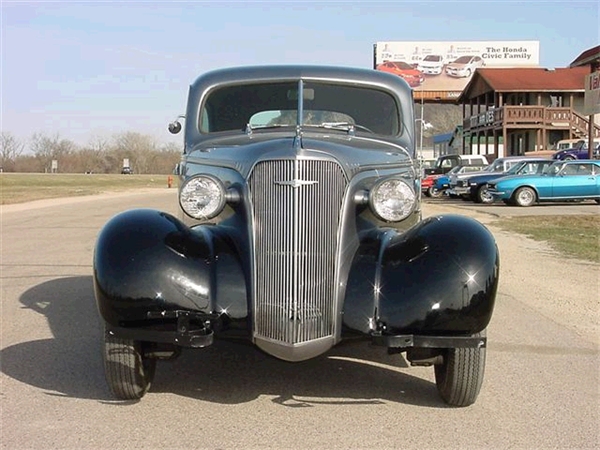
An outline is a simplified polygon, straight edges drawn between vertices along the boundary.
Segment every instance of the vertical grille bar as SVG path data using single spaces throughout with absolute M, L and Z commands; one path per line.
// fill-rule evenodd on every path
M 313 160 L 264 161 L 254 168 L 249 184 L 253 208 L 255 256 L 255 333 L 260 336 L 287 344 L 300 343 L 332 335 L 334 331 L 335 310 L 335 265 L 337 250 L 337 239 L 343 197 L 346 186 L 345 176 L 337 163 L 331 161 Z

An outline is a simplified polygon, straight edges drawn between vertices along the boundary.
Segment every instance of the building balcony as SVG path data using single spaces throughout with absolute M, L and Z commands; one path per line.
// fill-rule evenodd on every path
M 463 122 L 463 133 L 468 134 L 476 134 L 482 132 L 522 129 L 551 131 L 552 130 L 569 130 L 573 136 L 579 137 L 588 135 L 588 119 L 579 113 L 568 107 L 520 106 L 507 106 L 492 108 L 487 111 L 466 118 Z M 593 138 L 600 137 L 600 127 L 594 123 Z

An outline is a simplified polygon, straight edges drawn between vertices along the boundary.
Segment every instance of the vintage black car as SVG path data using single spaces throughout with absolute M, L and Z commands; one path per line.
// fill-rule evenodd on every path
M 206 348 L 216 339 L 246 339 L 266 353 L 293 363 L 322 355 L 343 340 L 352 338 L 387 347 L 390 354 L 403 352 L 412 365 L 434 365 L 436 384 L 445 403 L 462 407 L 476 401 L 484 374 L 487 326 L 491 318 L 498 284 L 499 256 L 493 236 L 480 222 L 456 214 L 422 219 L 420 196 L 420 170 L 415 151 L 415 122 L 411 87 L 399 77 L 373 70 L 314 66 L 264 66 L 217 70 L 200 76 L 190 87 L 185 117 L 183 157 L 178 165 L 180 215 L 147 209 L 128 210 L 113 217 L 100 232 L 94 254 L 94 282 L 97 305 L 105 326 L 104 353 L 106 378 L 113 393 L 119 399 L 141 399 L 151 384 L 157 360 L 177 357 L 182 348 Z M 183 126 L 177 120 L 168 127 L 178 133 Z

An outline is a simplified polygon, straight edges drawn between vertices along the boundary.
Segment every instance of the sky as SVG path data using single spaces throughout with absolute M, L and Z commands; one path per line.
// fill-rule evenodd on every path
M 582 52 L 600 43 L 600 5 L 599 1 L 509 1 L 351 1 L 177 1 L 165 2 L 137 1 L 0 1 L 0 128 L 27 144 L 33 133 L 56 135 L 83 145 L 127 131 L 132 131 L 153 136 L 159 144 L 182 143 L 182 134 L 174 136 L 167 131 L 167 124 L 185 110 L 188 87 L 201 74 L 212 69 L 244 65 L 283 64 L 318 64 L 373 68 L 373 44 L 384 41 L 539 41 L 541 67 L 566 67 Z

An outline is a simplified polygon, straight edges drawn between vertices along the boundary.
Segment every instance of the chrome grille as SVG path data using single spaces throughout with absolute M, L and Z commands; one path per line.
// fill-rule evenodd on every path
M 337 239 L 342 201 L 346 185 L 346 179 L 339 165 L 335 162 L 318 160 L 278 160 L 259 163 L 254 169 L 249 181 L 254 227 L 255 335 L 286 344 L 295 344 L 333 335 L 335 322 L 335 265 L 337 250 Z

